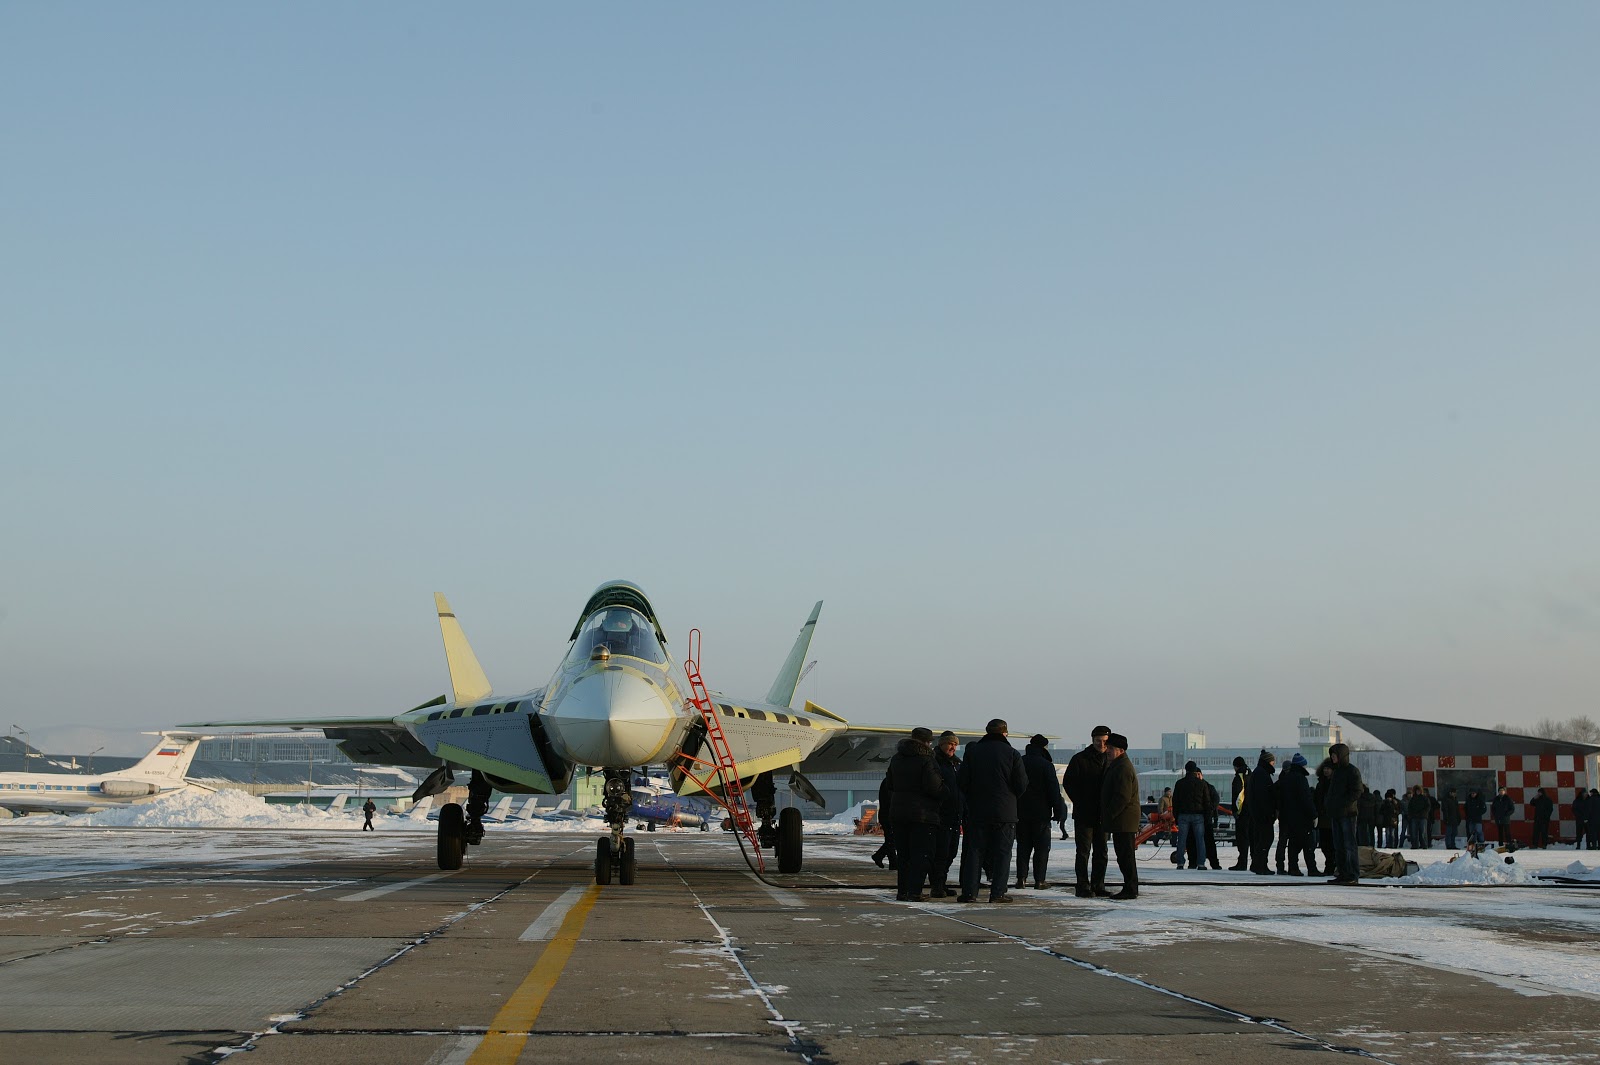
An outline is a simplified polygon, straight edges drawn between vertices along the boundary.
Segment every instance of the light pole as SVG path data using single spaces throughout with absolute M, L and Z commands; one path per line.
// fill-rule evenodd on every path
M 104 750 L 104 746 L 98 747 L 88 755 L 89 765 L 89 772 L 92 776 L 94 772 L 93 765 L 93 759 L 95 755 Z

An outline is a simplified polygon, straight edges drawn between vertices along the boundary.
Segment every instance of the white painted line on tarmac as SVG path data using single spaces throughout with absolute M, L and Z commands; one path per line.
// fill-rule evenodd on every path
M 345 896 L 339 897 L 336 901 L 347 902 L 354 902 L 365 901 L 414 886 L 440 879 L 454 875 L 454 871 L 449 871 L 430 874 L 411 880 L 390 884 Z
M 586 886 L 580 885 L 569 888 L 548 905 L 538 918 L 519 936 L 519 940 L 525 942 L 539 942 L 548 940 L 559 927 L 567 914 L 583 894 Z
M 755 873 L 746 871 L 746 875 L 780 904 L 783 908 L 804 908 L 806 904 L 794 893 L 778 888 L 766 883 L 757 877 Z
M 462 1035 L 447 1043 L 427 1061 L 426 1065 L 465 1065 L 484 1038 L 479 1035 Z

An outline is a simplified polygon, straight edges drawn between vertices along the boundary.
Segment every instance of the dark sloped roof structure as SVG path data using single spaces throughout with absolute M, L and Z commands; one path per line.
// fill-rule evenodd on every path
M 1600 746 L 1572 741 L 1564 741 L 1452 724 L 1347 712 L 1338 715 L 1402 754 L 1505 755 L 1551 755 L 1568 754 L 1586 757 L 1600 752 Z

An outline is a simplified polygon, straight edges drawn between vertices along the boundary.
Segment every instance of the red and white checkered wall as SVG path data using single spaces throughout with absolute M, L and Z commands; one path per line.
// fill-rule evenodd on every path
M 1551 831 L 1552 841 L 1572 841 L 1577 833 L 1571 804 L 1580 790 L 1597 786 L 1586 778 L 1584 759 L 1573 755 L 1526 755 L 1420 756 L 1412 755 L 1405 758 L 1406 786 L 1420 785 L 1437 797 L 1436 771 L 1442 769 L 1491 769 L 1516 805 L 1512 817 L 1512 835 L 1525 842 L 1531 837 L 1532 802 L 1541 787 L 1554 802 Z M 1492 820 L 1486 817 L 1485 822 L 1492 836 Z M 1495 796 L 1485 795 L 1486 803 Z

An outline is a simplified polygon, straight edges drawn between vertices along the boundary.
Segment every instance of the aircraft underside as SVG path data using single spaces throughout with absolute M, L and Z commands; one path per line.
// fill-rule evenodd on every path
M 626 833 L 633 805 L 632 783 L 637 771 L 632 769 L 603 768 L 602 809 L 609 832 L 597 840 L 594 867 L 596 885 L 633 885 L 636 875 L 635 840 Z M 479 770 L 473 770 L 469 781 L 467 804 L 449 803 L 440 808 L 437 823 L 437 865 L 442 870 L 462 869 L 468 848 L 482 843 L 486 833 L 483 817 L 488 812 L 493 783 Z M 780 873 L 800 873 L 803 863 L 803 820 L 799 810 L 791 807 L 779 812 L 776 806 L 776 786 L 770 770 L 754 778 L 747 790 L 755 805 L 759 846 L 775 855 Z M 733 830 L 731 817 L 723 819 L 724 830 Z

